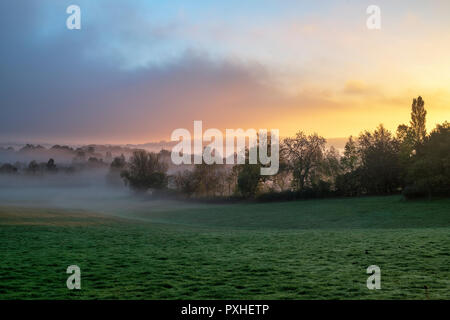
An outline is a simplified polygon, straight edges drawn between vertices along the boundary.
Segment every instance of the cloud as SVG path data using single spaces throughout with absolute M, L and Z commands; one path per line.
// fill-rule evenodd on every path
M 1 82 L 9 82 L 2 90 L 3 103 L 0 130 L 1 134 L 13 133 L 20 136 L 67 137 L 77 137 L 81 139 L 94 138 L 113 141 L 144 137 L 149 140 L 168 136 L 173 129 L 188 124 L 196 119 L 209 120 L 215 124 L 238 122 L 246 118 L 257 119 L 266 106 L 280 100 L 279 93 L 262 83 L 261 79 L 265 79 L 264 70 L 258 66 L 250 65 L 246 66 L 224 61 L 216 62 L 201 54 L 187 53 L 178 60 L 163 66 L 154 66 L 131 71 L 122 70 L 108 64 L 95 63 L 85 60 L 76 59 L 73 53 L 50 48 L 42 53 L 46 58 L 40 61 L 39 56 L 32 65 L 16 65 Z
M 282 12 L 264 12 L 263 5 L 254 13 L 248 11 L 232 14 L 218 10 L 212 19 L 202 6 L 181 9 L 182 15 L 167 13 L 162 5 L 155 10 L 148 7 L 148 1 L 79 1 L 82 11 L 82 31 L 68 31 L 65 27 L 65 9 L 72 1 L 0 1 L 0 39 L 2 43 L 0 71 L 1 86 L 0 135 L 2 139 L 36 139 L 54 141 L 143 142 L 168 138 L 173 129 L 191 126 L 194 120 L 203 120 L 206 126 L 220 128 L 281 128 L 284 135 L 303 129 L 334 137 L 353 134 L 363 126 L 371 127 L 382 121 L 394 124 L 402 115 L 409 116 L 410 99 L 420 93 L 425 96 L 447 84 L 450 65 L 445 58 L 448 47 L 441 33 L 432 34 L 432 30 L 446 30 L 432 23 L 426 28 L 411 33 L 411 24 L 397 18 L 414 13 L 418 19 L 423 19 L 422 12 L 411 8 L 403 13 L 383 2 L 383 30 L 377 34 L 366 31 L 364 5 L 328 6 L 324 13 L 289 10 L 291 4 L 284 4 Z M 427 104 L 443 110 L 432 119 L 440 119 L 449 95 L 446 91 Z M 248 19 L 248 12 L 257 20 Z
M 288 96 L 277 88 L 268 69 L 258 63 L 241 61 L 235 58 L 219 59 L 205 52 L 188 50 L 162 63 L 143 64 L 136 68 L 124 68 L 123 56 L 113 50 L 114 44 L 106 45 L 103 50 L 99 49 L 108 39 L 128 50 L 133 47 L 131 43 L 150 45 L 170 37 L 171 32 L 159 32 L 147 27 L 140 33 L 134 32 L 139 24 L 127 26 L 121 23 L 109 29 L 110 35 L 105 37 L 99 28 L 107 22 L 84 28 L 79 32 L 51 30 L 42 35 L 33 34 L 39 26 L 39 19 L 35 19 L 35 6 L 28 7 L 24 1 L 15 6 L 1 8 L 13 15 L 24 12 L 20 19 L 3 20 L 2 40 L 6 45 L 1 54 L 4 63 L 0 74 L 2 103 L 0 122 L 0 134 L 3 139 L 75 141 L 142 142 L 168 138 L 174 129 L 191 126 L 194 120 L 203 120 L 206 126 L 224 128 L 253 127 L 293 110 L 299 111 L 318 106 L 317 98 L 305 92 L 298 96 Z M 16 37 L 8 36 L 4 30 L 16 26 L 14 30 Z M 142 39 L 149 33 L 156 35 L 147 42 Z M 128 38 L 124 45 L 121 39 Z M 106 17 L 98 17 L 102 22 Z M 116 17 L 117 12 L 110 17 Z

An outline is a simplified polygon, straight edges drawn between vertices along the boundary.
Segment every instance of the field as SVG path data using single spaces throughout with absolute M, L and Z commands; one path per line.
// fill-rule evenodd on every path
M 0 204 L 0 299 L 450 299 L 450 199 L 407 202 L 396 196 L 349 199 L 334 199 L 262 204 L 204 205 L 185 205 L 178 203 L 141 202 L 136 208 L 123 206 L 108 210 L 64 209 Z M 74 264 L 81 268 L 81 290 L 67 290 L 66 285 L 66 267 Z M 378 265 L 381 269 L 381 290 L 368 290 L 366 268 L 371 265 Z

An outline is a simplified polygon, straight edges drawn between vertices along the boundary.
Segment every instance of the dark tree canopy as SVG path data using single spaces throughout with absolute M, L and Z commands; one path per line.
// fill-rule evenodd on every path
M 313 184 L 313 177 L 317 176 L 319 170 L 321 166 L 325 151 L 326 140 L 322 137 L 316 134 L 313 134 L 308 136 L 303 132 L 299 131 L 294 138 L 285 138 L 281 147 L 281 152 L 292 171 L 293 177 L 292 185 L 295 190 L 301 190 L 310 185 Z
M 134 190 L 145 191 L 151 189 L 162 189 L 167 187 L 167 177 L 166 173 L 168 168 L 166 163 L 162 162 L 160 154 L 150 153 L 143 150 L 136 150 L 133 154 L 126 168 L 121 174 L 126 183 L 128 183 Z

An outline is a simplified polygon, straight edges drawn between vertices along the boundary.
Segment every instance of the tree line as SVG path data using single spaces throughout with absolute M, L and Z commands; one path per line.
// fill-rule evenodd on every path
M 450 196 L 450 127 L 447 121 L 438 125 L 428 134 L 426 130 L 426 112 L 424 100 L 420 96 L 412 102 L 410 123 L 399 125 L 396 132 L 392 133 L 381 124 L 373 131 L 364 131 L 357 137 L 349 137 L 342 155 L 333 147 L 326 148 L 326 139 L 316 134 L 308 135 L 300 130 L 295 136 L 283 139 L 280 143 L 280 170 L 275 176 L 260 176 L 260 164 L 239 164 L 234 166 L 198 164 L 168 175 L 170 153 L 164 150 L 159 153 L 152 153 L 136 149 L 128 162 L 123 158 L 115 158 L 111 165 L 110 174 L 120 175 L 124 182 L 136 191 L 171 192 L 189 198 L 209 198 L 234 197 L 267 201 L 337 196 L 383 195 L 401 193 L 407 198 L 439 196 Z

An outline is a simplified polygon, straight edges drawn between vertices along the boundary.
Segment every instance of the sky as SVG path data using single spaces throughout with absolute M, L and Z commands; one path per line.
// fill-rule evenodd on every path
M 108 143 L 117 144 L 170 140 L 171 132 L 178 128 L 185 128 L 193 132 L 193 120 L 203 120 L 203 128 L 234 129 L 280 129 L 280 136 L 291 136 L 300 130 L 310 133 L 316 132 L 328 138 L 357 135 L 364 130 L 373 130 L 380 122 L 393 132 L 400 123 L 408 123 L 412 99 L 420 95 L 426 100 L 428 130 L 450 118 L 450 2 L 445 0 L 422 1 L 408 0 L 343 0 L 339 1 L 285 0 L 208 1 L 94 0 L 1 0 L 0 8 L 0 142 Z M 66 8 L 73 3 L 81 7 L 81 30 L 69 30 L 66 26 Z M 381 30 L 369 30 L 366 25 L 368 5 L 377 4 L 381 10 Z

